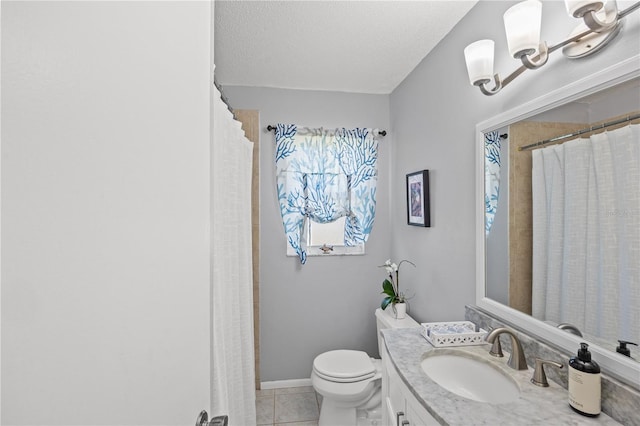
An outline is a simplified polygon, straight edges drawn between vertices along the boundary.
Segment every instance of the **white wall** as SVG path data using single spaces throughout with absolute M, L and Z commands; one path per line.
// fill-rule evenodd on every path
M 200 409 L 209 406 L 209 243 L 209 103 L 211 10 L 208 2 L 2 2 L 2 402 L 2 424 L 184 424 L 193 422 Z
M 225 86 L 224 91 L 233 108 L 260 109 L 261 132 L 260 137 L 261 256 L 260 275 L 260 367 L 261 381 L 267 381 L 310 378 L 313 359 L 319 354 L 330 349 L 348 348 L 366 351 L 372 355 L 377 355 L 374 311 L 381 301 L 381 284 L 384 278 L 384 271 L 377 267 L 390 256 L 389 213 L 389 155 L 394 136 L 390 133 L 379 142 L 379 170 L 376 219 L 364 256 L 310 257 L 303 266 L 296 257 L 286 257 L 286 241 L 277 200 L 275 177 L 275 134 L 266 131 L 267 124 L 290 123 L 314 127 L 376 127 L 387 130 L 389 122 L 388 96 L 312 91 Z
M 508 57 L 501 15 L 516 2 L 480 1 L 391 95 L 390 106 L 394 143 L 392 180 L 395 185 L 403 180 L 406 173 L 426 168 L 430 169 L 432 227 L 419 232 L 405 224 L 402 192 L 392 193 L 392 245 L 395 258 L 412 258 L 420 267 L 420 287 L 411 307 L 415 316 L 420 321 L 461 320 L 464 316 L 464 305 L 475 303 L 475 259 L 474 200 L 476 123 L 550 92 L 637 54 L 640 50 L 640 16 L 637 12 L 627 17 L 623 32 L 607 49 L 592 57 L 576 60 L 565 59 L 559 52 L 554 53 L 542 69 L 526 72 L 495 96 L 487 97 L 469 84 L 462 50 L 470 43 L 483 38 L 495 39 L 496 45 L 496 69 L 503 77 L 518 67 L 518 62 Z M 563 1 L 544 1 L 543 7 L 542 37 L 552 44 L 564 39 L 577 23 L 565 13 Z M 626 8 L 631 2 L 621 0 L 620 5 Z

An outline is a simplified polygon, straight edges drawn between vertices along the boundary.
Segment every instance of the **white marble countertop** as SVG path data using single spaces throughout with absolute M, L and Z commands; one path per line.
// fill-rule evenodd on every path
M 426 352 L 436 350 L 420 333 L 420 327 L 413 328 L 381 330 L 392 361 L 402 379 L 425 409 L 443 425 L 608 425 L 620 424 L 602 412 L 597 418 L 583 416 L 573 411 L 569 406 L 567 390 L 549 379 L 550 386 L 545 388 L 533 385 L 530 381 L 533 374 L 533 369 L 517 371 L 507 367 L 508 354 L 503 358 L 496 358 L 489 355 L 490 344 L 446 348 L 474 353 L 481 356 L 488 362 L 515 379 L 521 391 L 519 398 L 512 402 L 500 404 L 477 402 L 457 395 L 448 391 L 430 379 L 422 370 L 420 365 Z M 525 354 L 528 360 L 531 355 Z

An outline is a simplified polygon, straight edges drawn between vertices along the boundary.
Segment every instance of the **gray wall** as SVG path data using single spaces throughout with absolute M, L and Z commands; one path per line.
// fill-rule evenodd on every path
M 382 138 L 379 147 L 379 171 L 376 220 L 363 256 L 309 257 L 305 266 L 295 257 L 286 257 L 286 242 L 276 196 L 274 150 L 274 134 L 265 130 L 267 124 L 290 123 L 314 127 L 376 127 L 388 130 L 389 124 L 388 96 L 311 91 L 224 86 L 224 91 L 234 109 L 260 109 L 260 192 L 261 218 L 260 313 L 260 369 L 261 381 L 309 378 L 315 355 L 331 349 L 347 348 L 365 351 L 372 355 L 377 355 L 374 311 L 381 301 L 381 283 L 384 278 L 383 270 L 376 267 L 390 257 L 389 212 L 389 173 L 391 136 Z
M 601 70 L 640 52 L 639 13 L 628 16 L 622 34 L 607 49 L 592 57 L 579 60 L 567 60 L 557 51 L 542 69 L 526 72 L 495 96 L 483 96 L 478 89 L 469 85 L 464 59 L 463 50 L 470 43 L 483 38 L 493 39 L 496 43 L 496 69 L 503 77 L 518 67 L 518 62 L 508 57 L 501 15 L 515 2 L 480 1 L 392 94 L 390 99 L 391 121 L 394 140 L 392 184 L 396 190 L 392 192 L 392 253 L 395 258 L 410 258 L 418 265 L 417 276 L 413 279 L 420 284 L 412 304 L 413 317 L 421 321 L 461 320 L 464 316 L 464 305 L 475 301 L 475 238 L 474 233 L 475 127 L 477 123 Z M 432 228 L 417 229 L 405 225 L 403 192 L 399 190 L 407 172 L 430 168 Z M 567 16 L 563 2 L 544 1 L 541 37 L 553 44 L 563 39 L 578 22 Z M 618 4 L 628 6 L 628 1 Z
M 474 227 L 475 173 L 475 127 L 477 123 L 621 61 L 640 51 L 639 13 L 629 16 L 621 36 L 604 51 L 590 58 L 570 61 L 555 52 L 544 69 L 527 72 L 494 97 L 486 97 L 469 84 L 462 50 L 470 43 L 482 38 L 493 38 L 496 43 L 496 70 L 505 76 L 519 66 L 518 62 L 508 57 L 501 15 L 515 2 L 483 1 L 477 4 L 390 96 L 235 87 L 226 87 L 225 91 L 233 107 L 260 109 L 262 126 L 283 121 L 312 126 L 390 126 L 388 135 L 381 144 L 381 156 L 377 221 L 364 257 L 311 258 L 303 268 L 294 258 L 285 258 L 285 243 L 276 202 L 273 157 L 273 135 L 265 132 L 261 139 L 261 373 L 262 381 L 308 378 L 314 356 L 323 351 L 336 348 L 362 349 L 377 356 L 373 311 L 380 301 L 380 283 L 382 275 L 376 266 L 392 255 L 394 260 L 409 259 L 418 267 L 402 269 L 402 286 L 415 296 L 411 301 L 411 315 L 420 322 L 464 319 L 464 305 L 475 302 L 475 231 Z M 423 169 L 430 169 L 431 228 L 420 228 L 406 225 L 405 174 Z M 552 44 L 563 39 L 578 22 L 567 16 L 563 2 L 544 2 L 542 36 Z

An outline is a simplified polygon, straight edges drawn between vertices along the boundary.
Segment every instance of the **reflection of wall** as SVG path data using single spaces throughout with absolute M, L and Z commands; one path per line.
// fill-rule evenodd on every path
M 576 131 L 584 127 L 584 124 L 568 123 L 533 122 L 520 122 L 510 126 L 509 133 L 510 138 L 509 161 L 510 165 L 509 176 L 510 185 L 509 190 L 509 251 L 510 255 L 509 290 L 509 306 L 527 314 L 531 314 L 532 250 L 532 213 L 531 172 L 532 162 L 531 150 L 519 151 L 519 147 L 564 134 Z

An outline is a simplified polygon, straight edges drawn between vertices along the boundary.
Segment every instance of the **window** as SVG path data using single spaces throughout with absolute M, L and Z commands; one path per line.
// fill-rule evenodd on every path
M 345 246 L 344 241 L 344 236 L 345 218 L 342 217 L 331 223 L 319 223 L 312 220 L 305 221 L 303 232 L 307 242 L 307 256 L 333 255 L 360 255 L 365 253 L 365 242 L 354 246 Z M 291 245 L 287 245 L 287 256 L 299 256 Z

